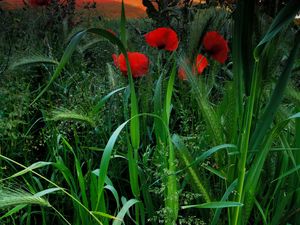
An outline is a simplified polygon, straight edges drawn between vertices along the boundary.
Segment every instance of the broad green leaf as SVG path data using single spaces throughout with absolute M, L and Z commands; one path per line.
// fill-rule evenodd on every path
M 54 192 L 60 191 L 63 189 L 61 188 L 49 188 L 47 189 L 46 189 L 42 191 L 35 193 L 34 196 L 39 197 L 41 197 L 45 195 L 50 194 Z
M 105 180 L 105 178 L 107 175 L 108 168 L 111 157 L 112 151 L 114 147 L 116 141 L 120 133 L 126 125 L 130 120 L 128 120 L 123 123 L 114 131 L 109 140 L 107 144 L 104 149 L 100 164 L 98 182 L 98 197 L 96 210 L 98 208 L 100 201 L 101 196 L 103 192 Z
M 132 200 L 127 201 L 123 206 L 119 212 L 116 217 L 120 219 L 121 220 L 115 220 L 113 223 L 113 225 L 120 225 L 124 222 L 123 221 L 125 215 L 133 205 L 138 203 L 141 202 L 135 199 L 130 199 Z
M 110 191 L 113 195 L 116 201 L 117 206 L 118 210 L 120 207 L 119 196 L 117 190 L 111 185 L 106 185 L 104 188 Z

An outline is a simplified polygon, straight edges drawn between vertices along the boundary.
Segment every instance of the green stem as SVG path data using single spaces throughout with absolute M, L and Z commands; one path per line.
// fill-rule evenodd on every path
M 98 224 L 103 225 L 103 224 L 90 210 L 81 203 L 78 199 L 73 196 L 63 188 L 62 188 L 55 183 L 38 173 L 28 167 L 24 166 L 24 165 L 17 162 L 12 159 L 0 154 L 0 158 L 2 158 L 15 164 L 25 169 L 26 169 L 47 182 L 58 188 L 65 194 L 68 196 L 81 207 L 96 221 L 97 221 Z
M 243 190 L 246 170 L 247 155 L 249 147 L 249 142 L 250 136 L 254 105 L 257 87 L 258 75 L 259 74 L 258 69 L 258 60 L 255 64 L 255 67 L 254 72 L 252 78 L 251 86 L 250 95 L 247 100 L 246 110 L 244 120 L 243 127 L 241 135 L 241 140 L 239 145 L 240 153 L 240 158 L 238 164 L 238 175 L 237 194 L 236 201 L 242 203 Z M 233 220 L 233 225 L 237 225 L 239 220 L 240 208 L 241 207 L 237 207 L 234 209 Z

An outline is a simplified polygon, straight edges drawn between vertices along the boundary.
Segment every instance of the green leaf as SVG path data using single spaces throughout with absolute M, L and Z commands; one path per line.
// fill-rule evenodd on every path
M 64 53 L 55 71 L 50 80 L 47 84 L 33 101 L 31 105 L 35 103 L 49 88 L 53 82 L 57 79 L 68 62 L 82 38 L 88 33 L 92 33 L 98 35 L 99 35 L 107 39 L 113 44 L 117 45 L 124 55 L 126 60 L 126 62 L 128 62 L 128 58 L 126 50 L 124 46 L 120 40 L 107 30 L 99 28 L 89 28 L 91 29 L 86 29 L 78 32 L 72 37 L 70 42 L 66 48 Z M 129 76 L 131 76 L 131 71 L 129 67 L 128 72 Z M 127 63 L 127 66 L 129 66 L 129 63 Z
M 244 202 L 245 202 L 246 213 L 245 218 L 246 218 L 250 215 L 253 205 L 255 197 L 257 185 L 260 178 L 260 176 L 262 172 L 264 164 L 270 149 L 274 141 L 278 136 L 280 133 L 289 122 L 289 121 L 293 119 L 300 118 L 300 112 L 291 116 L 287 119 L 281 122 L 274 127 L 268 135 L 262 146 L 263 146 L 255 157 L 248 172 L 248 175 L 244 186 L 245 198 Z
M 133 205 L 138 203 L 141 202 L 135 199 L 130 199 L 132 200 L 127 201 L 123 206 L 121 210 L 119 212 L 116 217 L 120 219 L 121 220 L 115 220 L 113 223 L 113 225 L 120 225 L 124 222 L 123 221 L 125 215 Z
M 179 155 L 181 159 L 184 163 L 186 167 L 191 178 L 192 186 L 193 187 L 195 187 L 196 191 L 197 192 L 202 194 L 205 201 L 207 202 L 211 202 L 210 196 L 208 191 L 206 190 L 205 186 L 202 182 L 200 177 L 198 174 L 197 170 L 190 165 L 192 165 L 191 158 L 192 160 L 192 156 L 190 155 L 188 150 L 181 139 L 178 135 L 174 134 L 172 137 L 172 140 L 174 144 L 178 150 Z
M 95 215 L 100 216 L 111 219 L 122 221 L 122 220 L 118 218 L 103 212 L 93 211 L 90 212 Z
M 233 181 L 227 189 L 221 199 L 220 202 L 222 202 L 226 201 L 229 197 L 229 195 L 233 193 L 233 192 L 236 188 L 237 184 L 237 179 Z M 217 225 L 218 223 L 218 221 L 220 217 L 222 208 L 218 208 L 220 209 L 216 209 L 214 216 L 210 225 Z
M 110 191 L 113 195 L 116 201 L 117 206 L 118 210 L 120 207 L 119 196 L 117 190 L 111 185 L 106 185 L 104 188 Z
M 19 205 L 14 207 L 14 208 L 10 210 L 2 216 L 0 217 L 0 221 L 1 220 L 14 214 L 15 213 L 16 213 L 28 205 L 26 204 L 22 204 L 24 205 Z
M 300 1 L 298 0 L 290 0 L 287 4 L 279 13 L 275 18 L 269 28 L 267 32 L 263 38 L 259 43 L 255 49 L 254 52 L 254 56 L 257 61 L 259 59 L 264 48 L 266 43 L 273 39 L 281 30 L 293 20 L 300 9 Z
M 92 115 L 96 115 L 101 109 L 109 98 L 113 96 L 115 94 L 125 89 L 126 89 L 126 87 L 122 87 L 122 88 L 117 89 L 111 92 L 105 96 L 98 102 L 96 106 L 94 106 L 91 112 Z
M 294 45 L 286 64 L 277 82 L 272 94 L 271 98 L 268 103 L 264 110 L 262 115 L 257 123 L 257 125 L 250 139 L 250 149 L 257 149 L 262 140 L 270 127 L 276 112 L 281 104 L 289 79 L 291 75 L 291 71 L 297 54 L 300 43 L 300 31 L 296 36 Z M 300 0 L 299 3 L 300 5 Z
M 17 67 L 33 65 L 40 64 L 49 64 L 58 65 L 59 63 L 55 60 L 52 59 L 48 57 L 40 56 L 34 56 L 28 57 L 27 55 L 27 57 L 20 59 L 14 62 L 10 67 L 10 69 L 16 69 Z
M 125 11 L 124 0 L 122 0 L 121 12 L 120 29 L 120 34 L 121 40 L 123 44 L 125 47 L 126 48 L 127 48 L 127 44 L 126 29 L 126 18 Z
M 61 191 L 62 188 L 50 188 L 46 189 L 42 191 L 35 193 L 34 196 L 39 197 L 41 197 L 45 195 L 50 194 L 57 191 Z
M 100 164 L 98 182 L 98 198 L 96 210 L 98 208 L 100 201 L 101 196 L 103 192 L 105 180 L 105 178 L 107 175 L 108 168 L 111 157 L 112 151 L 114 147 L 116 141 L 120 133 L 126 125 L 130 120 L 128 120 L 123 123 L 114 131 L 104 149 Z
M 167 88 L 165 103 L 164 114 L 163 118 L 164 118 L 166 124 L 169 124 L 169 120 L 171 109 L 171 101 L 173 90 L 174 83 L 175 79 L 176 71 L 176 64 L 174 61 L 172 68 Z
M 50 80 L 47 84 L 43 89 L 33 101 L 31 104 L 31 105 L 35 103 L 49 88 L 52 83 L 56 80 L 62 71 L 66 64 L 69 60 L 71 56 L 75 50 L 79 42 L 86 33 L 86 30 L 79 32 L 78 33 L 74 35 L 66 49 L 56 69 Z
M 300 165 L 297 165 L 297 166 L 290 170 L 286 172 L 271 182 L 272 183 L 278 180 L 282 180 L 280 179 L 284 178 L 297 171 L 300 169 Z
M 221 208 L 238 207 L 240 207 L 244 205 L 238 202 L 226 201 L 224 202 L 212 202 L 200 204 L 194 205 L 189 205 L 180 207 L 183 209 L 196 208 L 217 208 L 215 209 Z
M 52 162 L 46 162 L 41 161 L 34 163 L 26 168 L 27 169 L 24 169 L 18 172 L 7 178 L 0 180 L 2 181 L 13 178 L 24 175 L 25 174 L 32 171 L 33 170 L 47 166 L 53 164 Z

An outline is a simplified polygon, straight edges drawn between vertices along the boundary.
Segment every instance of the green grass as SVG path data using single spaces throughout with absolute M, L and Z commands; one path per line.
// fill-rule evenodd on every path
M 45 32 L 37 31 L 49 23 L 48 9 L 2 12 L 6 19 L 0 23 L 0 28 L 7 30 L 0 35 L 0 224 L 70 224 L 74 225 L 109 224 L 168 224 L 252 225 L 265 224 L 295 224 L 299 221 L 300 197 L 300 154 L 299 53 L 299 28 L 291 21 L 300 8 L 299 0 L 292 0 L 273 18 L 268 18 L 257 10 L 256 3 L 240 0 L 233 15 L 225 9 L 206 8 L 196 10 L 193 21 L 186 25 L 187 40 L 181 40 L 179 50 L 172 52 L 150 48 L 144 41 L 143 34 L 154 29 L 155 25 L 152 20 L 127 20 L 123 7 L 121 21 L 93 20 L 85 21 L 74 27 L 64 24 L 56 16 Z M 203 52 L 202 37 L 209 30 L 217 30 L 229 41 L 230 54 L 226 63 L 221 65 L 209 58 L 209 66 L 200 77 L 195 75 L 185 60 Z M 139 51 L 148 55 L 151 61 L 149 72 L 145 77 L 133 79 L 129 68 L 127 78 L 123 76 L 113 64 L 111 53 L 123 53 L 129 66 L 127 51 Z M 179 66 L 186 69 L 188 80 L 183 82 L 176 77 Z M 112 34 L 106 30 L 111 28 L 118 36 Z M 174 29 L 178 28 L 174 20 Z

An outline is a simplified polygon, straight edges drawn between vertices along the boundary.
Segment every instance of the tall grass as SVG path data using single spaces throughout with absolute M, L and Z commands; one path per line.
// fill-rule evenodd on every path
M 295 15 L 300 9 L 299 1 L 291 0 L 268 25 L 267 30 L 257 10 L 255 1 L 239 0 L 232 20 L 228 11 L 214 8 L 199 10 L 190 26 L 188 45 L 172 53 L 145 47 L 145 43 L 135 47 L 131 41 L 134 35 L 143 40 L 143 36 L 129 31 L 123 2 L 120 22 L 113 28 L 120 31 L 118 37 L 103 27 L 81 29 L 73 32 L 59 60 L 48 56 L 36 56 L 15 60 L 4 74 L 1 104 L 7 105 L 0 111 L 0 164 L 1 168 L 0 207 L 8 210 L 0 214 L 1 224 L 93 224 L 212 224 L 244 225 L 249 224 L 296 224 L 299 220 L 299 174 L 300 122 L 298 89 L 293 84 L 299 76 L 298 69 L 300 37 L 298 29 L 290 25 Z M 220 30 L 230 41 L 232 55 L 224 66 L 210 60 L 210 65 L 201 76 L 196 76 L 185 58 L 193 59 L 201 50 L 203 35 L 210 30 Z M 139 49 L 149 52 L 151 60 L 149 74 L 138 80 L 133 79 L 127 52 Z M 116 51 L 124 54 L 128 72 L 124 80 L 109 62 L 99 62 L 101 69 L 85 63 L 99 53 L 108 55 L 107 45 L 112 52 Z M 32 84 L 30 79 L 17 77 L 23 74 L 40 73 L 45 76 L 40 82 L 40 86 Z M 283 50 L 277 46 L 287 30 L 294 41 Z M 187 74 L 188 81 L 177 80 L 178 67 L 183 67 Z M 20 182 L 26 191 L 19 188 L 5 188 L 9 182 Z M 27 95 L 13 99 L 12 90 L 22 91 Z M 9 74 L 16 75 L 16 79 L 7 83 Z M 256 29 L 265 30 L 261 37 Z M 41 146 L 33 148 L 35 141 Z

